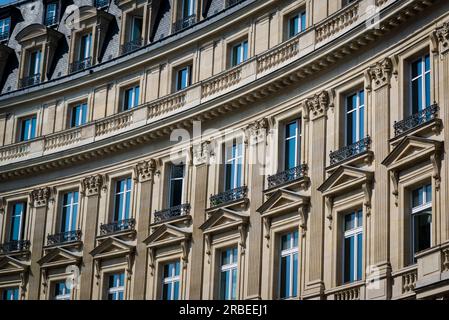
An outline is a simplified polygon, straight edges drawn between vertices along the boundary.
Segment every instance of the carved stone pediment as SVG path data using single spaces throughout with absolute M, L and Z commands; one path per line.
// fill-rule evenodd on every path
M 369 171 L 350 166 L 342 165 L 335 170 L 324 182 L 318 189 L 325 196 L 331 196 L 333 197 L 338 196 L 346 192 L 360 188 L 363 184 L 369 182 L 373 180 L 374 173 Z
M 121 240 L 114 237 L 110 237 L 100 243 L 97 247 L 90 252 L 94 259 L 100 259 L 111 258 L 119 256 L 125 256 L 130 254 L 135 251 L 135 244 Z
M 75 264 L 79 264 L 82 258 L 82 253 L 73 252 L 62 248 L 55 248 L 48 251 L 41 259 L 37 261 L 43 268 L 47 268 L 65 266 Z
M 0 275 L 4 275 L 20 273 L 25 272 L 29 269 L 29 264 L 23 262 L 14 258 L 8 256 L 4 256 L 6 257 L 0 258 Z
M 84 29 L 90 25 L 96 24 L 101 28 L 107 27 L 109 23 L 115 17 L 108 13 L 103 10 L 100 10 L 93 6 L 82 6 L 77 10 L 75 10 L 68 14 L 65 20 L 66 24 L 73 29 L 78 30 Z
M 205 233 L 213 233 L 225 231 L 231 229 L 237 228 L 243 224 L 247 224 L 249 219 L 249 215 L 225 208 L 221 208 L 216 211 L 212 213 L 209 217 L 199 228 Z
M 279 189 L 269 197 L 267 201 L 265 201 L 263 205 L 256 210 L 258 212 L 263 216 L 272 216 L 291 212 L 297 210 L 299 206 L 305 206 L 309 205 L 310 201 L 310 197 L 301 195 L 296 192 L 291 191 L 284 189 Z
M 170 224 L 166 224 L 159 227 L 147 238 L 143 242 L 147 244 L 148 247 L 160 247 L 164 246 L 169 245 L 190 239 L 192 232 L 188 229 L 176 227 Z
M 414 136 L 408 136 L 403 139 L 390 153 L 383 161 L 382 164 L 386 166 L 391 171 L 400 171 L 418 163 L 426 161 L 430 159 L 432 155 L 439 154 L 443 149 L 443 142 Z
M 59 40 L 63 38 L 63 34 L 51 28 L 49 28 L 41 24 L 36 23 L 28 25 L 24 28 L 17 34 L 16 39 L 21 45 L 28 44 L 33 41 L 33 44 L 47 42 L 56 45 Z

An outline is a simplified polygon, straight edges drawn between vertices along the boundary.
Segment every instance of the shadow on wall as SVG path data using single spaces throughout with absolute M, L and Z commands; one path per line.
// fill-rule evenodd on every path
M 170 20 L 171 4 L 171 0 L 163 0 L 159 2 L 159 7 L 154 8 L 158 13 L 154 22 L 152 26 L 159 26 L 156 28 L 152 28 L 153 31 L 150 38 L 151 42 L 159 40 L 169 35 L 170 29 Z M 162 23 L 166 21 L 168 23 Z

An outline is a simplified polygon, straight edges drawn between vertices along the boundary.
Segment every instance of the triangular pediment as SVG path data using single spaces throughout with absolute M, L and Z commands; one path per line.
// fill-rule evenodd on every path
M 66 265 L 76 263 L 80 261 L 82 257 L 81 253 L 72 252 L 62 248 L 53 248 L 37 262 L 42 266 L 55 266 Z
M 318 189 L 324 196 L 341 194 L 340 193 L 359 188 L 364 183 L 372 181 L 373 177 L 373 172 L 354 167 L 344 165 L 337 168 L 325 181 Z
M 50 40 L 57 40 L 63 37 L 63 34 L 55 30 L 49 28 L 41 24 L 36 23 L 28 25 L 24 28 L 17 34 L 16 39 L 19 43 L 22 43 L 29 40 L 40 38 L 44 38 Z
M 239 225 L 247 223 L 248 219 L 249 219 L 249 215 L 245 214 L 225 208 L 222 208 L 210 214 L 209 218 L 199 228 L 205 232 L 211 232 L 222 229 L 226 229 L 236 227 Z
M 116 238 L 111 237 L 101 242 L 95 249 L 93 249 L 90 253 L 94 258 L 98 258 L 105 257 L 127 254 L 134 250 L 135 246 L 131 244 Z
M 410 136 L 404 138 L 391 152 L 385 159 L 382 163 L 384 165 L 390 170 L 395 170 L 410 166 L 417 163 L 428 160 L 433 153 L 440 152 L 443 148 L 443 142 L 419 137 Z
M 279 189 L 268 198 L 263 205 L 256 210 L 258 212 L 264 215 L 270 215 L 276 213 L 281 213 L 296 210 L 300 206 L 309 204 L 310 200 L 309 196 L 303 196 L 296 192 L 284 189 Z
M 11 257 L 7 256 L 0 258 L 0 274 L 4 274 L 19 273 L 27 270 L 29 266 L 29 265 L 23 262 Z
M 143 241 L 149 246 L 159 246 L 173 243 L 182 241 L 191 237 L 191 232 L 168 224 L 158 227 L 148 238 Z

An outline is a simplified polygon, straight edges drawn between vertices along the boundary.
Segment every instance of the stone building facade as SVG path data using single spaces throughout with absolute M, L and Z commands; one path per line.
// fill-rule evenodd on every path
M 384 299 L 448 299 L 449 293 L 449 142 L 449 2 L 441 0 L 101 0 L 24 0 L 0 8 L 0 299 L 316 299 L 339 300 Z

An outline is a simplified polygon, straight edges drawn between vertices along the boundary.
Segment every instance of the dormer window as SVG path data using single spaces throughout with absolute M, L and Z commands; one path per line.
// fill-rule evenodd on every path
M 58 3 L 56 2 L 51 2 L 46 5 L 45 18 L 44 24 L 48 27 L 50 27 L 56 25 L 58 22 Z
M 89 68 L 92 64 L 92 33 L 85 33 L 79 37 L 78 50 L 78 59 L 72 63 L 71 68 L 71 72 L 75 72 L 83 70 Z
M 94 0 L 94 4 L 96 8 L 101 9 L 103 9 L 109 6 L 109 0 Z
M 196 6 L 195 4 L 196 0 L 179 0 L 178 2 L 176 18 L 173 27 L 173 33 L 178 32 L 182 30 L 191 26 L 196 23 Z
M 8 17 L 0 19 L 0 41 L 4 41 L 8 40 L 10 35 L 11 19 L 10 17 Z
M 21 78 L 19 85 L 21 88 L 31 86 L 40 83 L 41 79 L 41 70 L 42 56 L 42 52 L 40 48 L 37 49 L 29 50 L 27 56 L 28 61 L 27 64 L 27 69 L 25 73 L 24 77 Z

